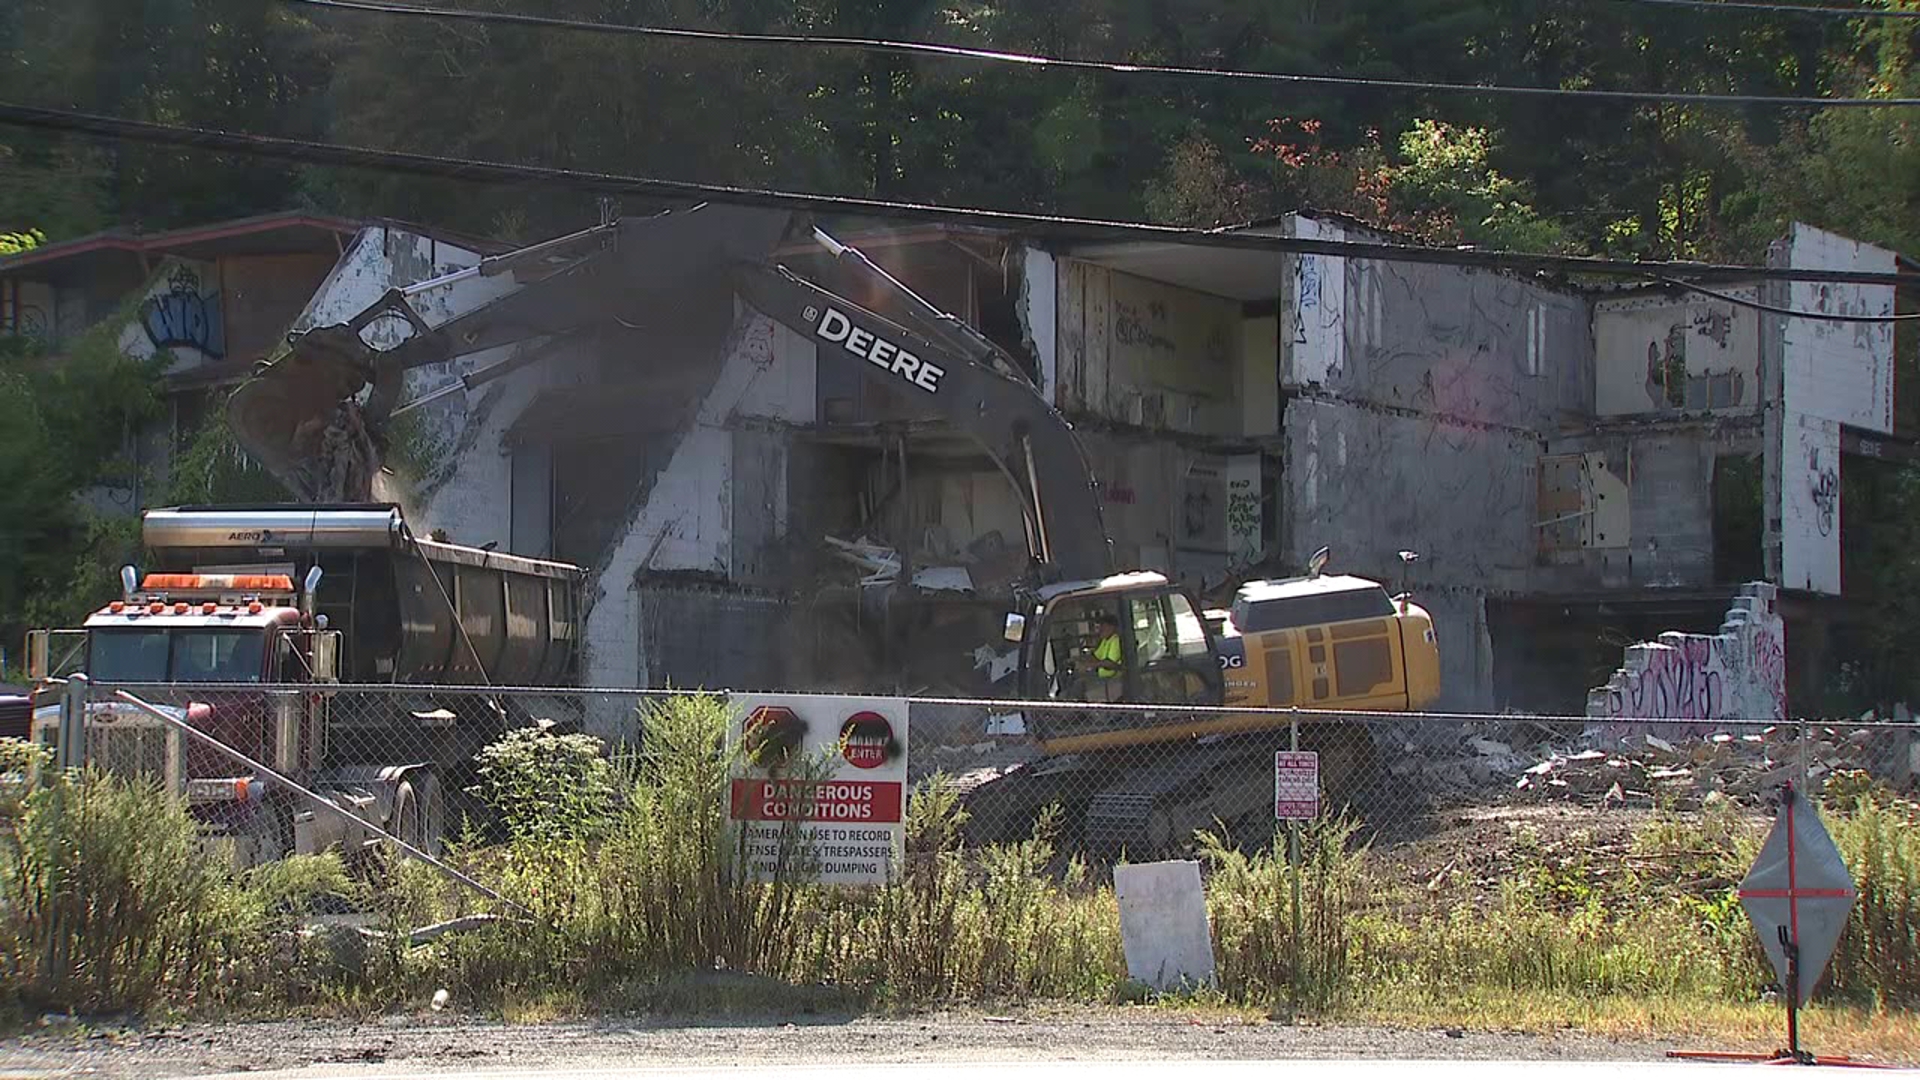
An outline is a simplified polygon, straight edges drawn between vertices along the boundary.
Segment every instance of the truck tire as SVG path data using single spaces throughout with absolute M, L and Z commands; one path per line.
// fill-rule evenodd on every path
M 440 852 L 444 812 L 437 779 L 430 773 L 416 773 L 401 781 L 396 789 L 389 829 L 395 836 L 415 848 L 437 858 Z M 403 850 L 402 857 L 410 857 Z
M 277 802 L 270 802 L 258 808 L 246 826 L 243 835 L 251 842 L 252 852 L 250 865 L 258 866 L 285 858 L 293 853 L 294 845 L 292 812 L 290 808 Z

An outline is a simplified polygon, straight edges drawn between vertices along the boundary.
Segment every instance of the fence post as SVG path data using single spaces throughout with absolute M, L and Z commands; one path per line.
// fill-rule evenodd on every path
M 85 766 L 87 759 L 85 719 L 89 697 L 89 683 L 86 675 L 76 673 L 69 677 L 63 694 L 59 737 L 56 749 L 56 767 L 62 771 Z
M 1289 820 L 1288 825 L 1288 860 L 1291 871 L 1291 904 L 1292 976 L 1294 984 L 1294 1006 L 1298 1008 L 1304 984 L 1301 966 L 1305 953 L 1302 945 L 1303 930 L 1299 824 L 1298 820 Z M 1289 746 L 1292 751 L 1299 751 L 1298 711 L 1289 717 Z

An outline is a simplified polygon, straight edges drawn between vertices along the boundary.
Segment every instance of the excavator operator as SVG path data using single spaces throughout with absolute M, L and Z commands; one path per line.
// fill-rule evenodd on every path
M 1118 618 L 1110 611 L 1102 610 L 1095 613 L 1092 620 L 1099 638 L 1093 652 L 1093 674 L 1099 680 L 1111 680 L 1121 675 L 1124 669 L 1122 648 L 1118 633 L 1119 629 Z

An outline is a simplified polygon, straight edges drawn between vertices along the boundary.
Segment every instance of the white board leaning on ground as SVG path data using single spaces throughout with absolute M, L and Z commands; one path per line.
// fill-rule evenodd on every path
M 837 885 L 876 885 L 897 881 L 904 856 L 904 809 L 907 777 L 908 705 L 904 699 L 832 696 L 733 695 L 730 737 L 736 747 L 749 732 L 789 748 L 796 762 L 829 761 L 826 772 L 794 780 L 776 766 L 770 770 L 747 765 L 732 781 L 728 820 L 744 829 L 748 876 L 764 881 L 779 871 L 784 853 L 792 877 Z M 782 852 L 789 821 L 798 823 L 797 843 Z
M 1143 864 L 1124 864 L 1114 867 L 1115 894 L 1121 922 L 1123 950 L 1130 978 L 1159 991 L 1186 990 L 1215 986 L 1216 976 L 1205 897 L 1198 863 L 1190 861 L 1169 861 Z

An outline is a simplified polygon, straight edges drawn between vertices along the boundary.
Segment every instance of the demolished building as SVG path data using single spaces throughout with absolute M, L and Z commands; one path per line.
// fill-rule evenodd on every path
M 1793 638 L 1819 642 L 1845 611 L 1838 565 L 1838 461 L 1893 448 L 1891 332 L 1777 317 L 1742 304 L 1759 299 L 1821 312 L 1891 311 L 1890 288 L 1730 283 L 1720 298 L 1649 290 L 1596 293 L 1542 278 L 1456 266 L 1161 242 L 1090 243 L 992 230 L 864 222 L 835 226 L 879 264 L 998 345 L 1080 433 L 1093 462 L 1118 563 L 1162 571 L 1220 599 L 1245 576 L 1295 574 L 1316 548 L 1330 546 L 1336 568 L 1411 588 L 1438 624 L 1446 708 L 1577 711 L 1620 661 L 1620 646 L 1672 629 L 1712 636 L 1756 580 Z M 815 358 L 813 344 L 743 304 L 722 278 L 673 274 L 686 240 L 623 256 L 661 269 L 656 285 L 579 331 L 417 365 L 385 393 L 395 414 L 373 490 L 453 539 L 592 567 L 584 678 L 593 685 L 983 691 L 1006 669 L 992 649 L 1005 591 L 1026 560 L 1020 502 L 1008 480 L 977 447 L 910 398 Z M 486 252 L 387 223 L 357 234 L 294 325 L 296 333 L 334 326 L 398 287 L 435 323 L 511 290 L 514 273 L 482 272 Z M 1877 267 L 1885 254 L 1799 225 L 1770 257 L 1780 266 Z M 1248 229 L 1316 239 L 1390 239 L 1334 214 L 1293 214 Z M 829 254 L 791 238 L 773 257 L 807 275 L 833 275 Z M 360 331 L 389 345 L 415 332 L 392 317 Z M 1816 650 L 1795 649 L 1782 668 L 1817 674 Z

